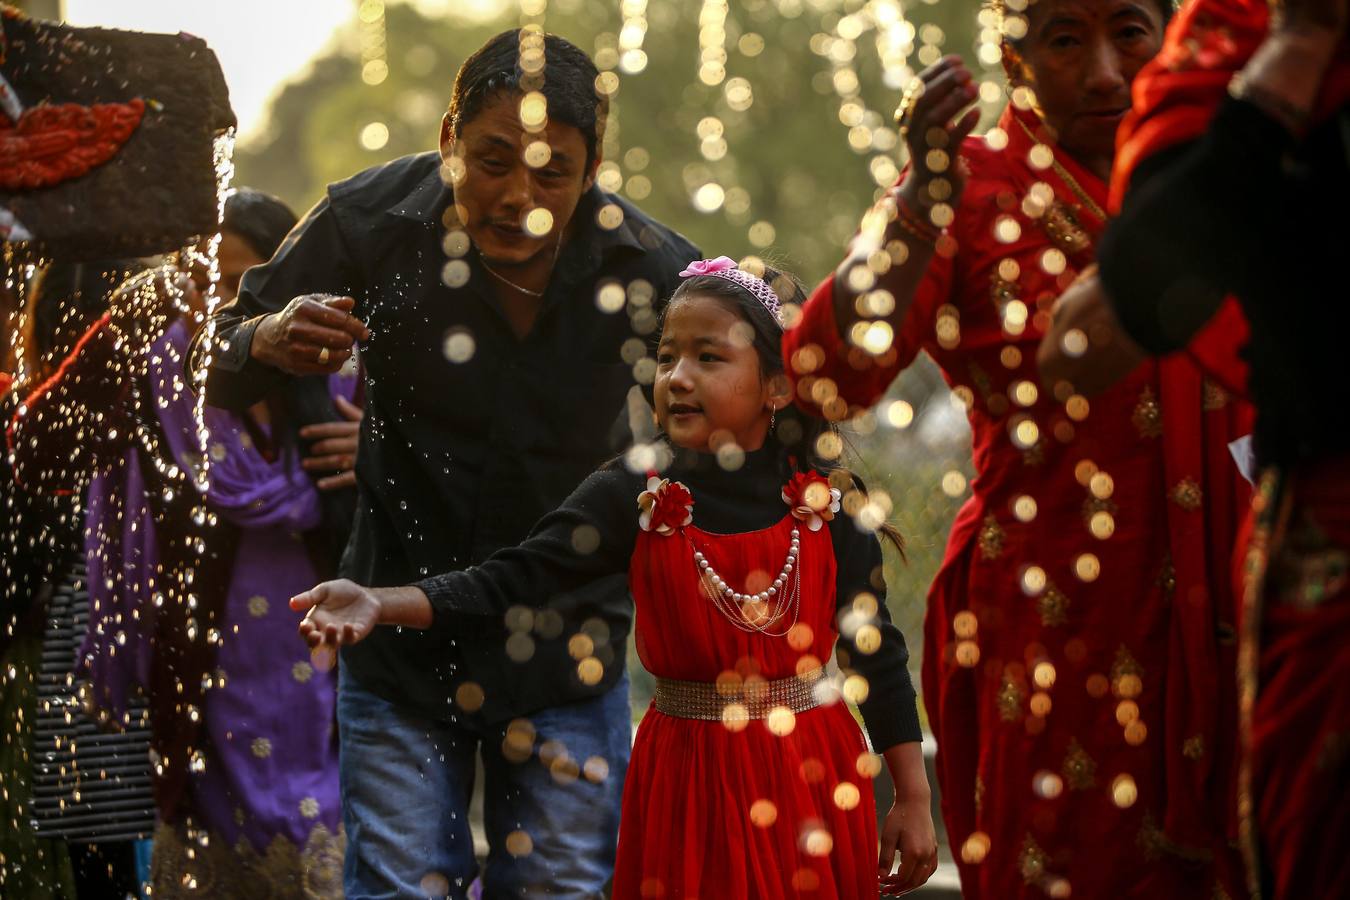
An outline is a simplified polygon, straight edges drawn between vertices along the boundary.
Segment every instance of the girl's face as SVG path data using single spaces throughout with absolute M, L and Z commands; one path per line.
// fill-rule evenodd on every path
M 746 451 L 761 449 L 767 435 L 771 410 L 782 408 L 790 398 L 784 379 L 763 377 L 758 351 L 753 347 L 753 327 L 716 298 L 700 295 L 684 296 L 668 309 L 657 353 L 657 373 L 653 390 L 657 421 L 676 446 L 703 451 L 711 450 L 729 438 Z

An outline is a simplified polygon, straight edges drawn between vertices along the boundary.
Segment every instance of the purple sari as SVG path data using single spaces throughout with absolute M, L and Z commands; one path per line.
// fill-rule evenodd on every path
M 319 491 L 300 466 L 297 448 L 285 448 L 271 461 L 258 450 L 240 415 L 205 407 L 210 481 L 205 494 L 206 510 L 237 527 L 239 537 L 221 622 L 213 688 L 204 696 L 202 767 L 194 767 L 190 790 L 191 826 L 205 830 L 220 851 L 275 857 L 274 842 L 284 841 L 299 851 L 301 864 L 317 840 L 330 854 L 339 829 L 336 741 L 333 736 L 336 673 L 314 667 L 286 599 L 332 573 L 315 572 L 303 536 L 321 523 Z M 132 444 L 110 468 L 97 475 L 88 490 L 86 543 L 91 601 L 91 624 L 81 651 L 81 676 L 90 680 L 96 705 L 120 721 L 130 692 L 149 689 L 156 609 L 154 579 L 162 576 L 155 522 L 143 473 L 144 451 Z M 182 322 L 171 327 L 152 347 L 149 381 L 152 401 L 172 458 L 155 461 L 191 472 L 201 457 L 192 395 L 179 375 L 190 336 Z M 338 375 L 330 379 L 330 392 L 351 398 L 356 379 Z M 236 877 L 256 877 L 261 873 L 245 860 Z M 229 878 L 232 861 L 223 860 L 215 878 Z M 216 853 L 196 853 L 196 866 L 206 865 Z M 157 842 L 174 839 L 162 828 Z

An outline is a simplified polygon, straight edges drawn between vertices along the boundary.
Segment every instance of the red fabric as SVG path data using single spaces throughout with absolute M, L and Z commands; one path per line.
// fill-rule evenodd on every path
M 921 349 L 936 359 L 950 385 L 969 398 L 976 480 L 951 530 L 945 560 L 928 595 L 923 680 L 926 708 L 939 745 L 938 769 L 947 826 L 968 898 L 1042 898 L 1064 880 L 1075 897 L 1207 898 L 1216 879 L 1234 898 L 1242 896 L 1240 862 L 1227 845 L 1235 725 L 1222 711 L 1233 707 L 1232 594 L 1227 588 L 1227 563 L 1248 490 L 1227 455 L 1226 443 L 1250 431 L 1250 410 L 1208 384 L 1186 356 L 1146 364 L 1092 403 L 1083 421 L 1069 420 L 1065 407 L 1041 391 L 1029 407 L 1018 406 L 1018 382 L 1040 385 L 1033 361 L 1055 297 L 1091 259 L 1091 249 L 1069 254 L 1067 270 L 1053 277 L 1041 265 L 1052 243 L 1041 223 L 1020 209 L 1033 183 L 1045 181 L 1091 235 L 1104 226 L 1054 168 L 1033 169 L 1028 159 L 1036 117 L 1009 109 L 999 123 L 1009 139 L 1003 152 L 971 138 L 962 149 L 972 173 L 951 231 L 955 252 L 934 259 L 889 353 L 877 363 L 841 342 L 831 308 L 833 283 L 822 284 L 807 304 L 800 325 L 784 337 L 785 358 L 820 366 L 796 378 L 798 394 L 825 403 L 835 390 L 851 406 L 871 405 Z M 1139 676 L 1138 710 L 1148 734 L 1131 745 L 1120 722 L 1122 676 Z M 1106 202 L 1106 184 L 1059 154 L 1060 165 L 1100 207 Z M 1113 479 L 1111 496 L 1096 499 L 1075 471 L 1088 462 Z M 1028 307 L 1027 326 L 1018 334 L 1004 330 L 999 308 L 1014 296 Z M 1113 804 L 1113 784 L 1120 775 L 1133 777 L 1139 796 L 1124 810 Z M 1100 540 L 1087 527 L 1097 511 L 1113 515 L 1114 535 Z M 1100 576 L 1091 581 L 1078 575 L 1077 560 L 1088 552 L 1100 559 Z M 1012 440 L 1020 420 L 1035 423 L 1038 440 L 1024 449 Z M 1053 687 L 1038 686 L 1034 669 L 1042 661 L 1054 667 Z M 1035 500 L 1034 519 L 1020 522 L 1015 513 L 1020 496 Z M 1030 701 L 1042 689 L 1051 703 L 1049 715 L 1036 715 Z M 997 273 L 1012 262 L 1018 270 L 1015 284 L 999 284 Z M 1030 565 L 1044 572 L 1045 587 L 1023 581 Z M 1018 224 L 1000 233 L 994 227 L 1005 216 Z
M 769 732 L 764 720 L 751 720 L 743 730 L 732 731 L 720 723 L 669 717 L 651 707 L 639 727 L 625 785 L 613 895 L 618 900 L 637 898 L 873 898 L 878 896 L 876 819 L 871 780 L 859 773 L 859 762 L 868 752 L 861 730 L 842 702 L 797 714 L 793 731 L 781 737 Z M 638 535 L 629 581 L 635 602 L 637 650 L 645 667 L 658 677 L 709 683 L 731 677 L 788 678 L 828 661 L 837 639 L 834 623 L 836 569 L 829 529 L 801 530 L 799 629 L 788 638 L 741 632 L 721 615 L 703 593 L 693 555 L 695 546 L 730 584 L 742 586 L 753 571 L 776 573 L 783 564 L 795 520 L 789 515 L 771 528 L 735 535 L 714 535 L 691 525 L 670 536 L 644 530 Z M 814 829 L 824 829 L 832 845 L 827 854 L 811 855 L 806 837 Z M 856 788 L 857 804 L 845 810 L 834 799 L 841 784 Z M 774 821 L 756 825 L 751 816 L 763 814 L 762 799 L 773 805 Z
M 1121 126 L 1110 192 L 1110 209 L 1119 210 L 1136 167 L 1146 158 L 1169 147 L 1195 139 L 1202 135 L 1224 97 L 1233 74 L 1242 68 L 1268 33 L 1270 6 L 1269 0 L 1192 0 L 1182 8 L 1169 27 L 1162 52 L 1139 73 L 1132 86 L 1133 108 Z M 1231 390 L 1245 394 L 1247 365 L 1237 354 L 1247 338 L 1248 326 L 1237 303 L 1231 298 L 1187 350 L 1204 370 Z M 1350 99 L 1350 44 L 1344 43 L 1325 78 L 1313 114 L 1313 122 L 1321 119 Z
M 1350 461 L 1343 458 L 1299 470 L 1293 475 L 1291 511 L 1279 545 L 1271 548 L 1259 625 L 1258 689 L 1250 723 L 1251 787 L 1264 881 L 1275 898 L 1350 897 L 1350 807 L 1344 802 L 1350 791 L 1350 694 L 1344 689 L 1350 678 L 1350 592 L 1345 569 L 1350 547 Z
M 0 113 L 0 190 L 12 192 L 50 187 L 83 175 L 112 158 L 130 138 L 143 118 L 146 103 L 138 97 L 126 103 L 107 103 L 88 106 L 72 103 L 39 106 L 25 111 L 17 123 Z

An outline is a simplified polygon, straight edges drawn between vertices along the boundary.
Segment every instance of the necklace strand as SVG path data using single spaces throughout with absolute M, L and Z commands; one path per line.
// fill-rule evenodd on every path
M 485 256 L 479 251 L 479 259 L 484 269 L 492 276 L 515 290 L 535 298 L 542 298 L 546 292 L 547 288 L 542 291 L 536 291 L 522 286 L 510 280 L 489 265 Z M 556 244 L 550 268 L 550 276 L 560 254 L 561 246 L 561 237 Z
M 769 587 L 755 594 L 738 592 L 720 576 L 701 551 L 690 540 L 701 583 L 716 609 L 735 627 L 747 633 L 756 632 L 773 637 L 786 635 L 797 623 L 800 610 L 800 530 L 795 524 L 792 529 L 786 559 L 778 575 Z M 792 621 L 782 630 L 769 630 L 790 612 Z
M 1087 193 L 1072 175 L 1057 159 L 1052 157 L 1052 166 L 1054 170 L 1088 210 L 1101 221 L 1105 222 L 1108 217 L 1105 211 Z M 1029 127 L 1018 117 L 1017 122 L 1027 136 L 1032 140 L 1040 143 Z

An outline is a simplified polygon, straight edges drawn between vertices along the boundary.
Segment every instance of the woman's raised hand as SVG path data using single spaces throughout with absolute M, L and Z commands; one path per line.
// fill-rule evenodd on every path
M 903 187 L 906 201 L 926 209 L 940 202 L 955 206 L 964 187 L 965 174 L 958 160 L 960 145 L 979 121 L 979 109 L 970 109 L 963 115 L 957 115 L 977 98 L 978 92 L 972 75 L 958 56 L 952 55 L 943 58 L 917 75 L 906 89 L 897 112 L 897 124 L 909 151 L 912 167 Z
M 322 583 L 290 599 L 291 610 L 306 613 L 297 629 L 309 646 L 316 649 L 322 646 L 333 648 L 356 643 L 368 636 L 380 621 L 381 603 L 378 597 L 370 590 L 349 580 L 341 579 Z

